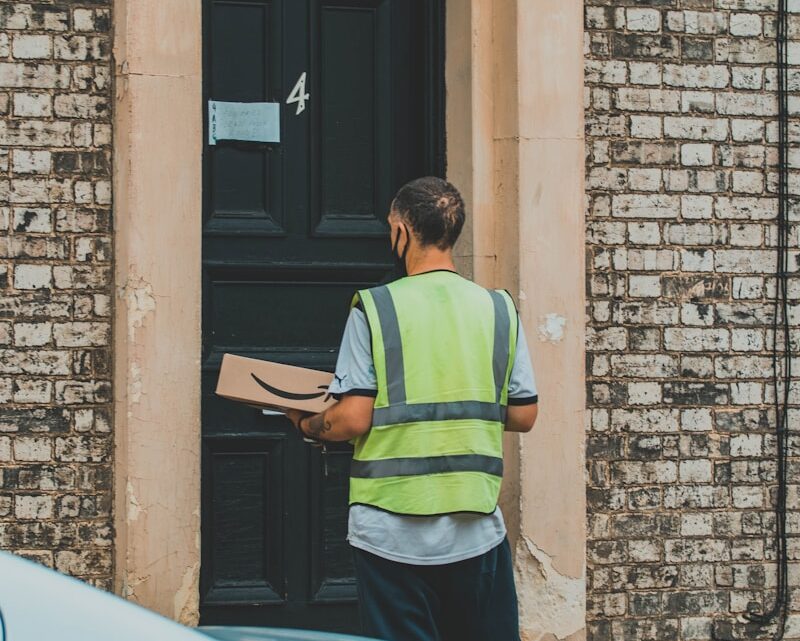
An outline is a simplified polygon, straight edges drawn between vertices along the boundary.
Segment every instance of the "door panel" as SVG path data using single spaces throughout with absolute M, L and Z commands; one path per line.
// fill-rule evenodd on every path
M 283 487 L 283 437 L 254 440 L 239 439 L 235 440 L 222 439 L 208 440 L 204 454 L 209 463 L 207 472 L 211 493 L 209 526 L 204 543 L 211 546 L 211 567 L 205 569 L 211 576 L 212 588 L 206 596 L 206 603 L 263 602 L 281 602 L 285 581 L 282 551 L 284 546 L 280 531 L 270 527 L 270 522 L 281 522 Z
M 381 281 L 392 263 L 385 217 L 394 191 L 407 180 L 425 174 L 443 175 L 442 0 L 204 0 L 204 120 L 207 100 L 280 102 L 281 143 L 222 141 L 204 148 L 202 419 L 203 423 L 201 623 L 208 624 L 272 625 L 357 632 L 356 592 L 349 546 L 346 542 L 348 480 L 351 448 L 345 443 L 323 452 L 302 442 L 286 419 L 214 396 L 221 356 L 228 352 L 332 371 L 353 292 Z M 303 110 L 285 102 L 304 72 L 308 97 Z
M 210 17 L 206 32 L 210 34 L 206 42 L 207 70 L 205 84 L 213 99 L 228 101 L 281 101 L 281 4 L 278 0 L 249 2 L 219 0 L 209 4 Z M 283 210 L 281 202 L 282 180 L 282 156 L 278 146 L 226 143 L 205 156 L 210 168 L 206 190 L 211 199 L 205 222 L 205 233 L 217 231 L 278 234 L 283 232 Z

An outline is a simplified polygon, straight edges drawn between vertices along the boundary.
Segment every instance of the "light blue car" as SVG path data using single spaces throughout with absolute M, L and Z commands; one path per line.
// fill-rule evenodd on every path
M 0 551 L 0 641 L 208 641 L 212 638 L 224 641 L 360 641 L 368 641 L 361 637 L 288 629 L 222 627 L 188 628 L 116 596 L 12 554 Z

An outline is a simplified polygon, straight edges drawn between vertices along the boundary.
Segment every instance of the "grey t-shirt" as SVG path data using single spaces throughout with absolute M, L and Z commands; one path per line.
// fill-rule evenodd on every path
M 456 562 L 482 554 L 501 543 L 507 532 L 499 506 L 491 515 L 464 513 L 425 517 L 398 515 L 365 505 L 352 505 L 349 512 L 348 541 L 353 546 L 394 561 L 418 565 L 435 565 Z M 337 362 L 335 377 L 329 391 L 336 396 L 351 394 L 375 396 L 377 392 L 377 383 L 371 350 L 369 329 L 365 315 L 360 309 L 354 308 L 348 317 Z M 538 402 L 536 384 L 524 333 L 520 323 L 516 351 L 509 384 L 509 404 L 528 404 Z

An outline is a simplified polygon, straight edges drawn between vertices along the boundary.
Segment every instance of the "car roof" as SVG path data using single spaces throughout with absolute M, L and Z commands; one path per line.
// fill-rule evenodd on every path
M 209 637 L 197 631 L 178 624 L 149 610 L 114 595 L 10 553 L 0 551 L 0 608 L 5 629 L 5 641 L 37 641 L 41 639 L 57 639 L 61 641 L 90 641 L 94 640 L 137 641 L 144 639 L 158 639 L 162 641 L 209 641 Z

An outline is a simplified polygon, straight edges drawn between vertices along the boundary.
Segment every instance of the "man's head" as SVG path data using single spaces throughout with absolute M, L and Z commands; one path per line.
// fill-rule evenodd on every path
M 465 220 L 464 202 L 458 190 L 448 182 L 438 177 L 422 177 L 409 182 L 398 191 L 392 203 L 389 219 L 392 230 L 392 238 L 400 239 L 400 228 L 404 225 L 410 230 L 422 249 L 433 246 L 442 251 L 452 248 L 460 234 Z

